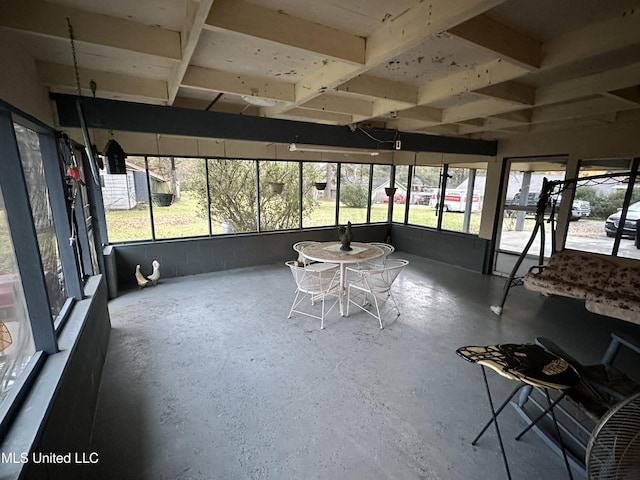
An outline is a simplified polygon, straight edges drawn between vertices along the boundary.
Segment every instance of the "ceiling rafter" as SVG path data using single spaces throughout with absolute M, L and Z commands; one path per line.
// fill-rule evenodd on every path
M 359 75 L 340 85 L 335 89 L 338 91 L 366 97 L 373 99 L 381 99 L 392 100 L 396 102 L 404 103 L 407 107 L 416 105 L 418 97 L 418 91 L 417 87 L 401 82 L 394 81 L 368 75 Z
M 540 67 L 542 55 L 542 44 L 535 40 L 500 23 L 486 15 L 479 15 L 449 29 L 448 33 L 491 51 L 529 70 L 535 70 Z
M 360 66 L 339 64 L 324 66 L 313 75 L 296 86 L 296 106 L 307 101 L 329 89 L 333 89 L 371 68 L 392 59 L 396 56 L 416 46 L 430 36 L 437 34 L 450 28 L 501 3 L 506 0 L 469 0 L 465 2 L 451 2 L 432 4 L 425 2 L 420 2 L 392 21 L 384 24 L 371 34 L 366 41 L 365 64 Z M 283 110 L 276 108 L 275 112 Z
M 365 44 L 364 38 L 353 35 L 293 16 L 281 11 L 272 10 L 256 4 L 250 4 L 241 0 L 216 0 L 213 5 L 206 19 L 205 28 L 213 30 L 220 29 L 235 32 L 316 53 L 350 63 L 360 65 L 364 64 Z
M 181 60 L 174 68 L 172 72 L 168 83 L 169 87 L 168 92 L 169 102 L 171 103 L 175 100 L 184 76 L 188 68 L 197 45 L 202 30 L 214 0 L 200 0 L 196 2 L 193 0 L 188 0 L 186 4 L 187 11 L 185 13 L 186 18 L 185 25 L 182 32 L 182 51 Z
M 373 114 L 373 102 L 355 98 L 347 98 L 340 96 L 326 94 L 315 98 L 301 105 L 300 108 L 338 113 L 342 113 L 352 115 L 357 115 L 363 117 L 371 117 Z
M 107 48 L 125 50 L 178 62 L 181 58 L 180 33 L 119 18 L 37 0 L 7 0 L 0 2 L 0 26 L 20 30 L 34 35 L 68 39 L 69 35 L 67 17 L 71 22 L 76 42 L 92 44 Z
M 167 104 L 168 99 L 167 92 L 167 83 L 161 80 L 149 79 L 122 74 L 83 68 L 79 68 L 80 77 L 87 80 L 86 85 L 83 89 L 83 95 L 93 95 L 88 87 L 90 79 L 96 83 L 98 93 L 105 98 L 127 100 L 144 98 L 148 102 L 156 104 Z M 75 72 L 74 67 L 46 62 L 37 62 L 38 77 L 42 84 L 72 93 L 77 92 Z
M 542 68 L 547 69 L 601 55 L 620 49 L 640 45 L 640 8 L 633 10 L 621 12 L 616 16 L 565 34 L 547 42 L 543 46 Z
M 227 72 L 199 67 L 194 66 L 190 66 L 185 73 L 182 82 L 182 86 L 216 92 L 230 93 L 236 95 L 249 95 L 268 98 L 272 98 L 284 102 L 294 102 L 294 86 L 288 83 L 276 81 L 268 78 L 245 75 L 239 75 Z

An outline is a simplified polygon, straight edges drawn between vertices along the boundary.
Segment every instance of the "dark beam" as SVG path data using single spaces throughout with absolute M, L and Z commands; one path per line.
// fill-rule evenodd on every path
M 399 133 L 395 130 L 379 129 L 369 130 L 370 134 L 381 142 L 375 141 L 359 130 L 352 131 L 348 126 L 334 126 L 288 120 L 196 110 L 184 108 L 143 104 L 87 97 L 81 97 L 87 127 L 124 131 L 267 142 L 312 144 L 341 147 L 386 150 L 394 150 L 394 139 L 401 139 L 402 150 L 416 152 L 436 152 L 495 156 L 497 151 L 497 142 L 483 140 L 412 133 Z M 50 96 L 56 103 L 59 122 L 62 127 L 80 127 L 76 106 L 76 96 L 63 94 L 51 93 Z

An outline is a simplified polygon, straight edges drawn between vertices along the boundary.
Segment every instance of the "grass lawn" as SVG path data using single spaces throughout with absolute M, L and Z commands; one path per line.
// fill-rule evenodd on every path
M 183 192 L 181 200 L 167 207 L 153 207 L 153 212 L 156 238 L 175 238 L 208 235 L 207 219 L 197 214 L 197 200 L 193 192 Z M 105 211 L 110 243 L 114 242 L 151 239 L 151 225 L 148 205 L 142 204 L 131 210 L 109 210 Z M 335 202 L 319 202 L 319 206 L 303 219 L 303 227 L 326 226 L 335 225 Z M 410 205 L 409 223 L 422 226 L 437 227 L 437 218 L 435 209 L 422 205 Z M 352 208 L 340 206 L 340 224 L 349 221 L 355 224 L 366 222 L 366 208 Z M 456 212 L 445 212 L 442 221 L 442 229 L 462 232 L 463 214 Z M 371 222 L 385 222 L 387 218 L 388 206 L 384 204 L 373 204 L 371 208 Z M 470 233 L 477 233 L 479 229 L 480 212 L 471 214 Z M 394 205 L 394 221 L 404 221 L 405 205 Z M 213 234 L 220 233 L 220 224 L 212 224 Z

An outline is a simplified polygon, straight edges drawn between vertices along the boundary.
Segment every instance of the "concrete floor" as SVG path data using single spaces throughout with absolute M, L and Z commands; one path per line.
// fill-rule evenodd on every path
M 392 256 L 411 261 L 393 286 L 403 315 L 379 330 L 376 320 L 362 312 L 343 319 L 335 310 L 325 322 L 325 330 L 319 330 L 319 321 L 299 315 L 286 319 L 296 286 L 288 268 L 281 264 L 164 280 L 156 287 L 125 293 L 109 303 L 113 328 L 101 386 L 92 446 L 101 461 L 89 467 L 86 478 L 99 479 L 497 479 L 506 478 L 494 430 L 489 430 L 475 448 L 470 443 L 490 414 L 480 369 L 455 355 L 457 346 L 533 341 L 536 336 L 549 336 L 587 363 L 597 361 L 607 346 L 611 329 L 640 334 L 638 326 L 588 313 L 581 302 L 537 295 L 520 287 L 513 289 L 500 318 L 488 309 L 499 300 L 504 278 L 481 275 L 398 252 Z M 510 407 L 499 417 L 514 479 L 567 479 L 562 459 L 549 451 L 536 434 L 530 433 L 517 443 L 512 439 L 525 423 Z M 513 383 L 489 371 L 489 379 L 496 402 L 513 389 Z

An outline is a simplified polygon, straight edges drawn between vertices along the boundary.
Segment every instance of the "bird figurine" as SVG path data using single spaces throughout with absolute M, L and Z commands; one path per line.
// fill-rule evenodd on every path
M 151 281 L 144 277 L 140 270 L 140 264 L 136 265 L 135 275 L 138 286 L 140 289 L 144 288 L 148 286 L 150 282 Z
M 152 286 L 154 286 L 158 283 L 160 276 L 160 263 L 156 260 L 155 259 L 152 263 L 153 270 L 151 275 L 147 276 L 147 278 L 151 283 Z
M 350 244 L 353 237 L 351 229 L 351 223 L 352 222 L 348 221 L 346 226 L 339 226 L 339 236 L 341 243 L 340 250 L 344 251 L 348 251 L 352 250 Z

